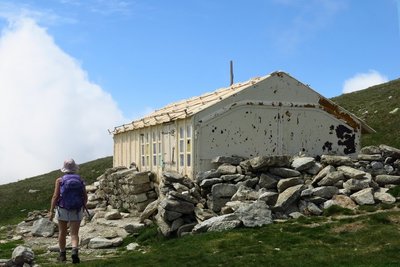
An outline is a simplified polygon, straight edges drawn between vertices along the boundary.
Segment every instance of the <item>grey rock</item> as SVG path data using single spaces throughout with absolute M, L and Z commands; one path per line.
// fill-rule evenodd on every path
M 222 164 L 224 165 L 219 166 L 217 170 L 217 171 L 222 174 L 220 175 L 231 174 L 236 174 L 237 169 L 236 166 L 226 164 Z
M 321 197 L 326 199 L 330 199 L 335 195 L 338 193 L 338 188 L 334 186 L 321 186 L 323 187 L 318 187 L 313 189 L 313 191 L 312 195 L 315 196 Z
M 209 209 L 204 209 L 197 207 L 195 207 L 195 210 L 194 210 L 196 218 L 200 221 L 204 221 L 213 217 L 216 217 L 217 215 L 216 213 Z
M 230 157 L 226 156 L 220 156 L 213 158 L 211 161 L 211 163 L 222 164 L 227 163 L 225 164 L 236 165 L 236 166 L 238 165 L 244 160 L 246 160 L 242 157 L 234 156 Z
M 297 177 L 301 175 L 301 173 L 299 171 L 287 168 L 270 168 L 269 171 L 271 173 L 278 176 L 285 178 L 293 177 Z
M 141 223 L 131 223 L 124 225 L 124 227 L 123 227 L 126 232 L 130 234 L 136 234 L 140 232 L 141 230 L 145 228 L 145 224 Z
M 369 183 L 368 179 L 361 179 L 363 180 L 357 179 L 350 179 L 343 183 L 343 188 L 352 192 L 355 192 L 369 187 Z
M 312 175 L 316 175 L 317 174 L 323 169 L 323 165 L 322 164 L 318 162 L 314 162 L 314 164 L 309 168 L 305 170 L 308 173 Z
M 388 184 L 400 185 L 400 176 L 390 175 L 377 175 L 375 179 L 375 180 L 380 186 L 384 186 Z
M 207 232 L 208 229 L 215 223 L 231 221 L 235 221 L 238 220 L 237 216 L 233 214 L 228 214 L 224 215 L 213 217 L 202 222 L 198 224 L 193 228 L 192 232 L 195 233 Z
M 400 159 L 400 149 L 395 148 L 390 146 L 384 145 L 380 145 L 379 147 L 382 152 L 385 158 L 386 157 L 391 157 L 395 159 Z
M 304 180 L 298 177 L 294 177 L 292 178 L 288 178 L 279 180 L 277 184 L 277 188 L 279 193 L 283 192 L 284 191 L 288 188 L 297 185 L 304 184 Z
M 184 214 L 192 214 L 194 211 L 194 204 L 186 201 L 180 201 L 173 199 L 165 199 L 160 202 L 160 206 L 166 210 Z
M 326 165 L 339 166 L 345 165 L 346 166 L 352 166 L 353 164 L 352 160 L 350 157 L 346 156 L 328 155 L 322 155 L 321 158 L 321 163 Z
M 262 188 L 271 189 L 275 189 L 278 182 L 278 181 L 274 176 L 262 173 L 260 177 L 258 185 Z
M 178 218 L 172 222 L 171 227 L 171 231 L 174 232 L 178 230 L 181 226 L 183 226 L 185 222 L 184 222 L 183 218 Z
M 291 165 L 292 168 L 298 171 L 303 171 L 309 169 L 315 165 L 315 158 L 311 157 L 295 157 L 292 162 Z
M 269 167 L 273 166 L 276 167 L 280 167 L 289 166 L 290 160 L 290 156 L 259 156 L 261 157 L 257 157 L 250 159 L 249 163 L 254 170 L 264 169 L 265 167 Z
M 394 167 L 390 165 L 386 164 L 388 165 L 384 165 L 384 168 L 387 174 L 391 174 L 390 175 L 394 173 Z
M 220 177 L 224 182 L 237 181 L 243 180 L 245 176 L 241 174 L 225 174 L 227 175 L 223 175 Z
M 234 229 L 240 227 L 242 224 L 243 223 L 239 220 L 233 220 L 229 221 L 226 221 L 216 222 L 209 227 L 207 231 L 210 232 L 220 232 Z
M 350 194 L 350 198 L 360 205 L 370 205 L 375 204 L 375 202 L 372 188 L 368 188 L 361 190 L 351 195 Z
M 159 230 L 163 235 L 163 236 L 167 237 L 171 236 L 172 233 L 170 225 L 160 214 L 157 214 L 155 217 L 157 225 Z
M 173 183 L 178 182 L 178 183 L 185 177 L 179 173 L 175 172 L 163 172 L 163 178 L 168 182 Z
M 192 203 L 193 204 L 195 205 L 200 202 L 199 201 L 188 194 L 180 193 L 174 191 L 170 191 L 169 194 L 168 198 L 175 199 L 179 201 L 180 200 Z
M 310 214 L 313 215 L 321 215 L 323 212 L 317 205 L 311 202 L 310 201 L 307 205 L 307 209 Z
M 238 208 L 234 213 L 243 224 L 244 226 L 249 227 L 253 227 L 260 226 L 273 223 L 272 222 L 272 213 L 267 204 L 263 201 L 254 201 L 256 202 L 246 205 L 244 205 Z
M 304 185 L 295 185 L 297 186 L 290 187 L 286 189 L 286 190 L 279 194 L 278 198 L 274 207 L 274 211 L 275 210 L 279 211 L 284 210 L 293 203 L 299 199 L 301 192 L 304 188 Z
M 42 237 L 49 237 L 53 236 L 56 228 L 56 224 L 48 219 L 46 218 L 41 218 L 33 223 L 32 229 L 31 232 L 33 236 Z
M 215 198 L 228 197 L 230 198 L 235 194 L 238 189 L 235 185 L 231 184 L 219 183 L 221 184 L 217 184 L 213 185 L 211 191 L 214 199 Z
M 158 208 L 158 214 L 160 214 L 161 218 L 162 216 L 164 220 L 168 222 L 171 222 L 181 217 L 182 217 L 183 214 L 182 213 L 171 210 L 167 210 L 160 206 Z
M 224 181 L 220 178 L 211 178 L 209 179 L 205 179 L 200 183 L 200 187 L 205 188 L 209 188 L 216 184 L 221 183 Z
M 122 216 L 119 211 L 115 210 L 113 211 L 107 212 L 104 216 L 105 219 L 108 220 L 117 220 L 122 218 Z
M 259 198 L 260 194 L 260 192 L 248 187 L 244 186 L 239 186 L 239 187 L 236 192 L 232 197 L 231 200 L 234 201 L 257 200 Z
M 32 249 L 28 247 L 22 245 L 18 245 L 13 251 L 12 254 L 12 261 L 18 266 L 23 266 L 25 263 L 30 264 L 32 263 L 35 257 L 35 255 Z
M 392 204 L 396 202 L 396 198 L 390 194 L 386 192 L 379 191 L 374 193 L 374 199 L 378 202 L 384 203 L 387 204 Z
M 380 154 L 358 154 L 357 159 L 363 161 L 382 161 L 383 159 L 382 155 Z
M 381 154 L 381 151 L 379 147 L 375 146 L 366 146 L 362 148 L 361 147 L 360 154 Z
M 274 206 L 275 205 L 279 195 L 277 192 L 265 192 L 261 194 L 258 199 L 259 200 L 266 202 L 266 204 L 270 206 Z
M 215 178 L 219 178 L 221 175 L 218 171 L 213 169 L 214 170 L 211 170 L 203 172 L 199 172 L 196 176 L 196 182 L 200 184 L 203 180 L 208 179 Z
M 177 236 L 179 237 L 183 236 L 183 235 L 191 232 L 197 223 L 188 223 L 190 224 L 185 224 L 180 227 L 177 231 Z
M 253 177 L 255 178 L 250 178 L 246 179 L 243 181 L 238 182 L 236 185 L 237 187 L 242 185 L 250 188 L 254 188 L 259 182 L 259 178 L 257 177 Z
M 345 179 L 344 178 L 343 172 L 339 171 L 332 171 L 334 172 L 330 172 L 323 178 L 317 183 L 320 186 L 330 186 L 334 185 L 338 182 Z
M 147 205 L 143 212 L 141 213 L 140 218 L 140 222 L 145 222 L 143 221 L 149 218 L 157 212 L 157 207 L 159 203 L 159 199 L 156 200 Z
M 350 179 L 358 179 L 362 178 L 367 174 L 363 171 L 361 171 L 351 167 L 347 166 L 341 166 L 336 169 L 344 174 L 344 176 Z
M 137 250 L 138 246 L 139 247 L 141 246 L 137 243 L 133 242 L 131 243 L 126 246 L 126 250 L 129 251 L 133 251 Z
M 371 161 L 371 166 L 373 170 L 377 170 L 382 169 L 384 168 L 384 164 L 382 162 L 378 161 L 373 161 L 372 163 Z
M 125 176 L 125 178 L 128 184 L 136 185 L 139 184 L 149 183 L 151 174 L 151 173 L 147 171 L 145 172 L 135 172 Z
M 311 183 L 314 186 L 316 186 L 320 180 L 324 178 L 328 173 L 336 171 L 336 170 L 337 169 L 330 165 L 328 165 L 319 172 L 313 179 Z
M 94 237 L 96 238 L 92 238 L 89 242 L 88 247 L 92 249 L 101 249 L 113 247 L 116 247 L 122 244 L 123 240 L 121 237 L 118 237 L 113 239 L 109 239 L 102 237 Z

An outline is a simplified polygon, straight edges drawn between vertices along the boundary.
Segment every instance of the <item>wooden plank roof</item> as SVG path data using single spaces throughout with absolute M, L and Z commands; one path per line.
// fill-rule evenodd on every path
M 184 119 L 190 117 L 199 112 L 232 95 L 241 91 L 246 88 L 251 86 L 274 75 L 282 76 L 283 74 L 290 77 L 292 77 L 286 73 L 278 71 L 265 76 L 251 79 L 245 82 L 233 84 L 232 86 L 219 89 L 213 92 L 209 92 L 199 96 L 172 103 L 162 108 L 157 110 L 142 118 L 120 126 L 115 127 L 110 133 L 117 134 L 133 130 L 166 123 L 180 119 Z M 376 131 L 369 126 L 365 122 L 348 111 L 337 105 L 335 103 L 315 92 L 319 95 L 321 108 L 336 117 L 348 123 L 349 120 L 354 122 L 354 119 L 359 122 L 363 133 L 372 133 Z
M 146 127 L 160 124 L 189 117 L 226 98 L 270 76 L 270 75 L 262 77 L 254 78 L 242 83 L 236 83 L 229 87 L 219 89 L 213 92 L 206 93 L 200 96 L 194 97 L 184 100 L 172 103 L 158 110 L 157 110 L 142 118 L 120 126 L 115 127 L 112 133 L 117 134 L 123 132 Z

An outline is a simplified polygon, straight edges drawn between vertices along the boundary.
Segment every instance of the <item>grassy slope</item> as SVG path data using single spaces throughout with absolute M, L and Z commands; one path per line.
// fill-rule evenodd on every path
M 62 175 L 60 170 L 34 177 L 25 179 L 17 182 L 0 186 L 0 226 L 6 224 L 19 222 L 26 217 L 29 211 L 47 209 L 50 207 L 50 202 L 54 188 L 54 183 L 56 178 Z M 80 165 L 80 170 L 79 172 L 86 182 L 88 184 L 93 183 L 97 177 L 104 173 L 105 169 L 112 167 L 112 157 L 108 157 L 88 162 Z M 40 190 L 35 193 L 27 193 L 31 189 Z
M 92 260 L 86 259 L 81 266 L 91 267 L 120 266 L 167 266 L 261 266 L 366 266 L 399 266 L 400 258 L 398 251 L 400 244 L 400 234 L 398 230 L 400 223 L 400 211 L 390 211 L 383 213 L 369 213 L 360 217 L 351 217 L 340 219 L 330 219 L 326 217 L 303 218 L 282 223 L 277 223 L 257 228 L 245 228 L 217 233 L 206 233 L 169 240 L 157 238 L 154 230 L 153 237 L 147 233 L 147 240 L 140 235 L 134 241 L 141 244 L 146 253 L 138 252 L 122 252 L 120 257 L 112 259 Z
M 399 79 L 380 85 L 374 86 L 364 90 L 343 95 L 333 98 L 332 100 L 365 121 L 371 127 L 376 130 L 376 133 L 371 134 L 367 134 L 362 137 L 362 146 L 385 144 L 395 147 L 400 148 L 400 110 L 394 114 L 388 113 L 396 108 L 400 108 L 400 79 Z

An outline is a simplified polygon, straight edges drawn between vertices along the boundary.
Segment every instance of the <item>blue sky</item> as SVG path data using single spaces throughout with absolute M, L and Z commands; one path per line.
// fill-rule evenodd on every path
M 172 1 L 154 0 L 26 0 L 12 1 L 2 0 L 0 4 L 0 75 L 0 123 L 11 130 L 0 134 L 0 139 L 9 141 L 0 145 L 0 183 L 42 173 L 60 167 L 64 158 L 73 157 L 80 163 L 112 153 L 112 136 L 107 134 L 108 129 L 144 115 L 169 103 L 205 93 L 229 85 L 229 60 L 234 62 L 235 83 L 282 70 L 329 98 L 400 77 L 400 0 L 179 0 Z M 26 170 L 18 171 L 21 161 L 28 162 Z

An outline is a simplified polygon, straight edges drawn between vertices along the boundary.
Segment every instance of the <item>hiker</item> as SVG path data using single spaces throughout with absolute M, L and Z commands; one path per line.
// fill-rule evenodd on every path
M 84 182 L 77 173 L 79 167 L 72 158 L 68 160 L 65 160 L 61 171 L 65 174 L 61 177 L 56 179 L 55 183 L 55 187 L 51 203 L 49 218 L 52 222 L 55 214 L 58 221 L 59 236 L 58 239 L 60 253 L 58 259 L 61 263 L 66 261 L 66 237 L 69 224 L 72 248 L 71 257 L 73 263 L 79 263 L 80 261 L 78 253 L 79 241 L 79 230 L 81 221 L 83 217 L 83 212 L 87 202 L 87 195 Z

